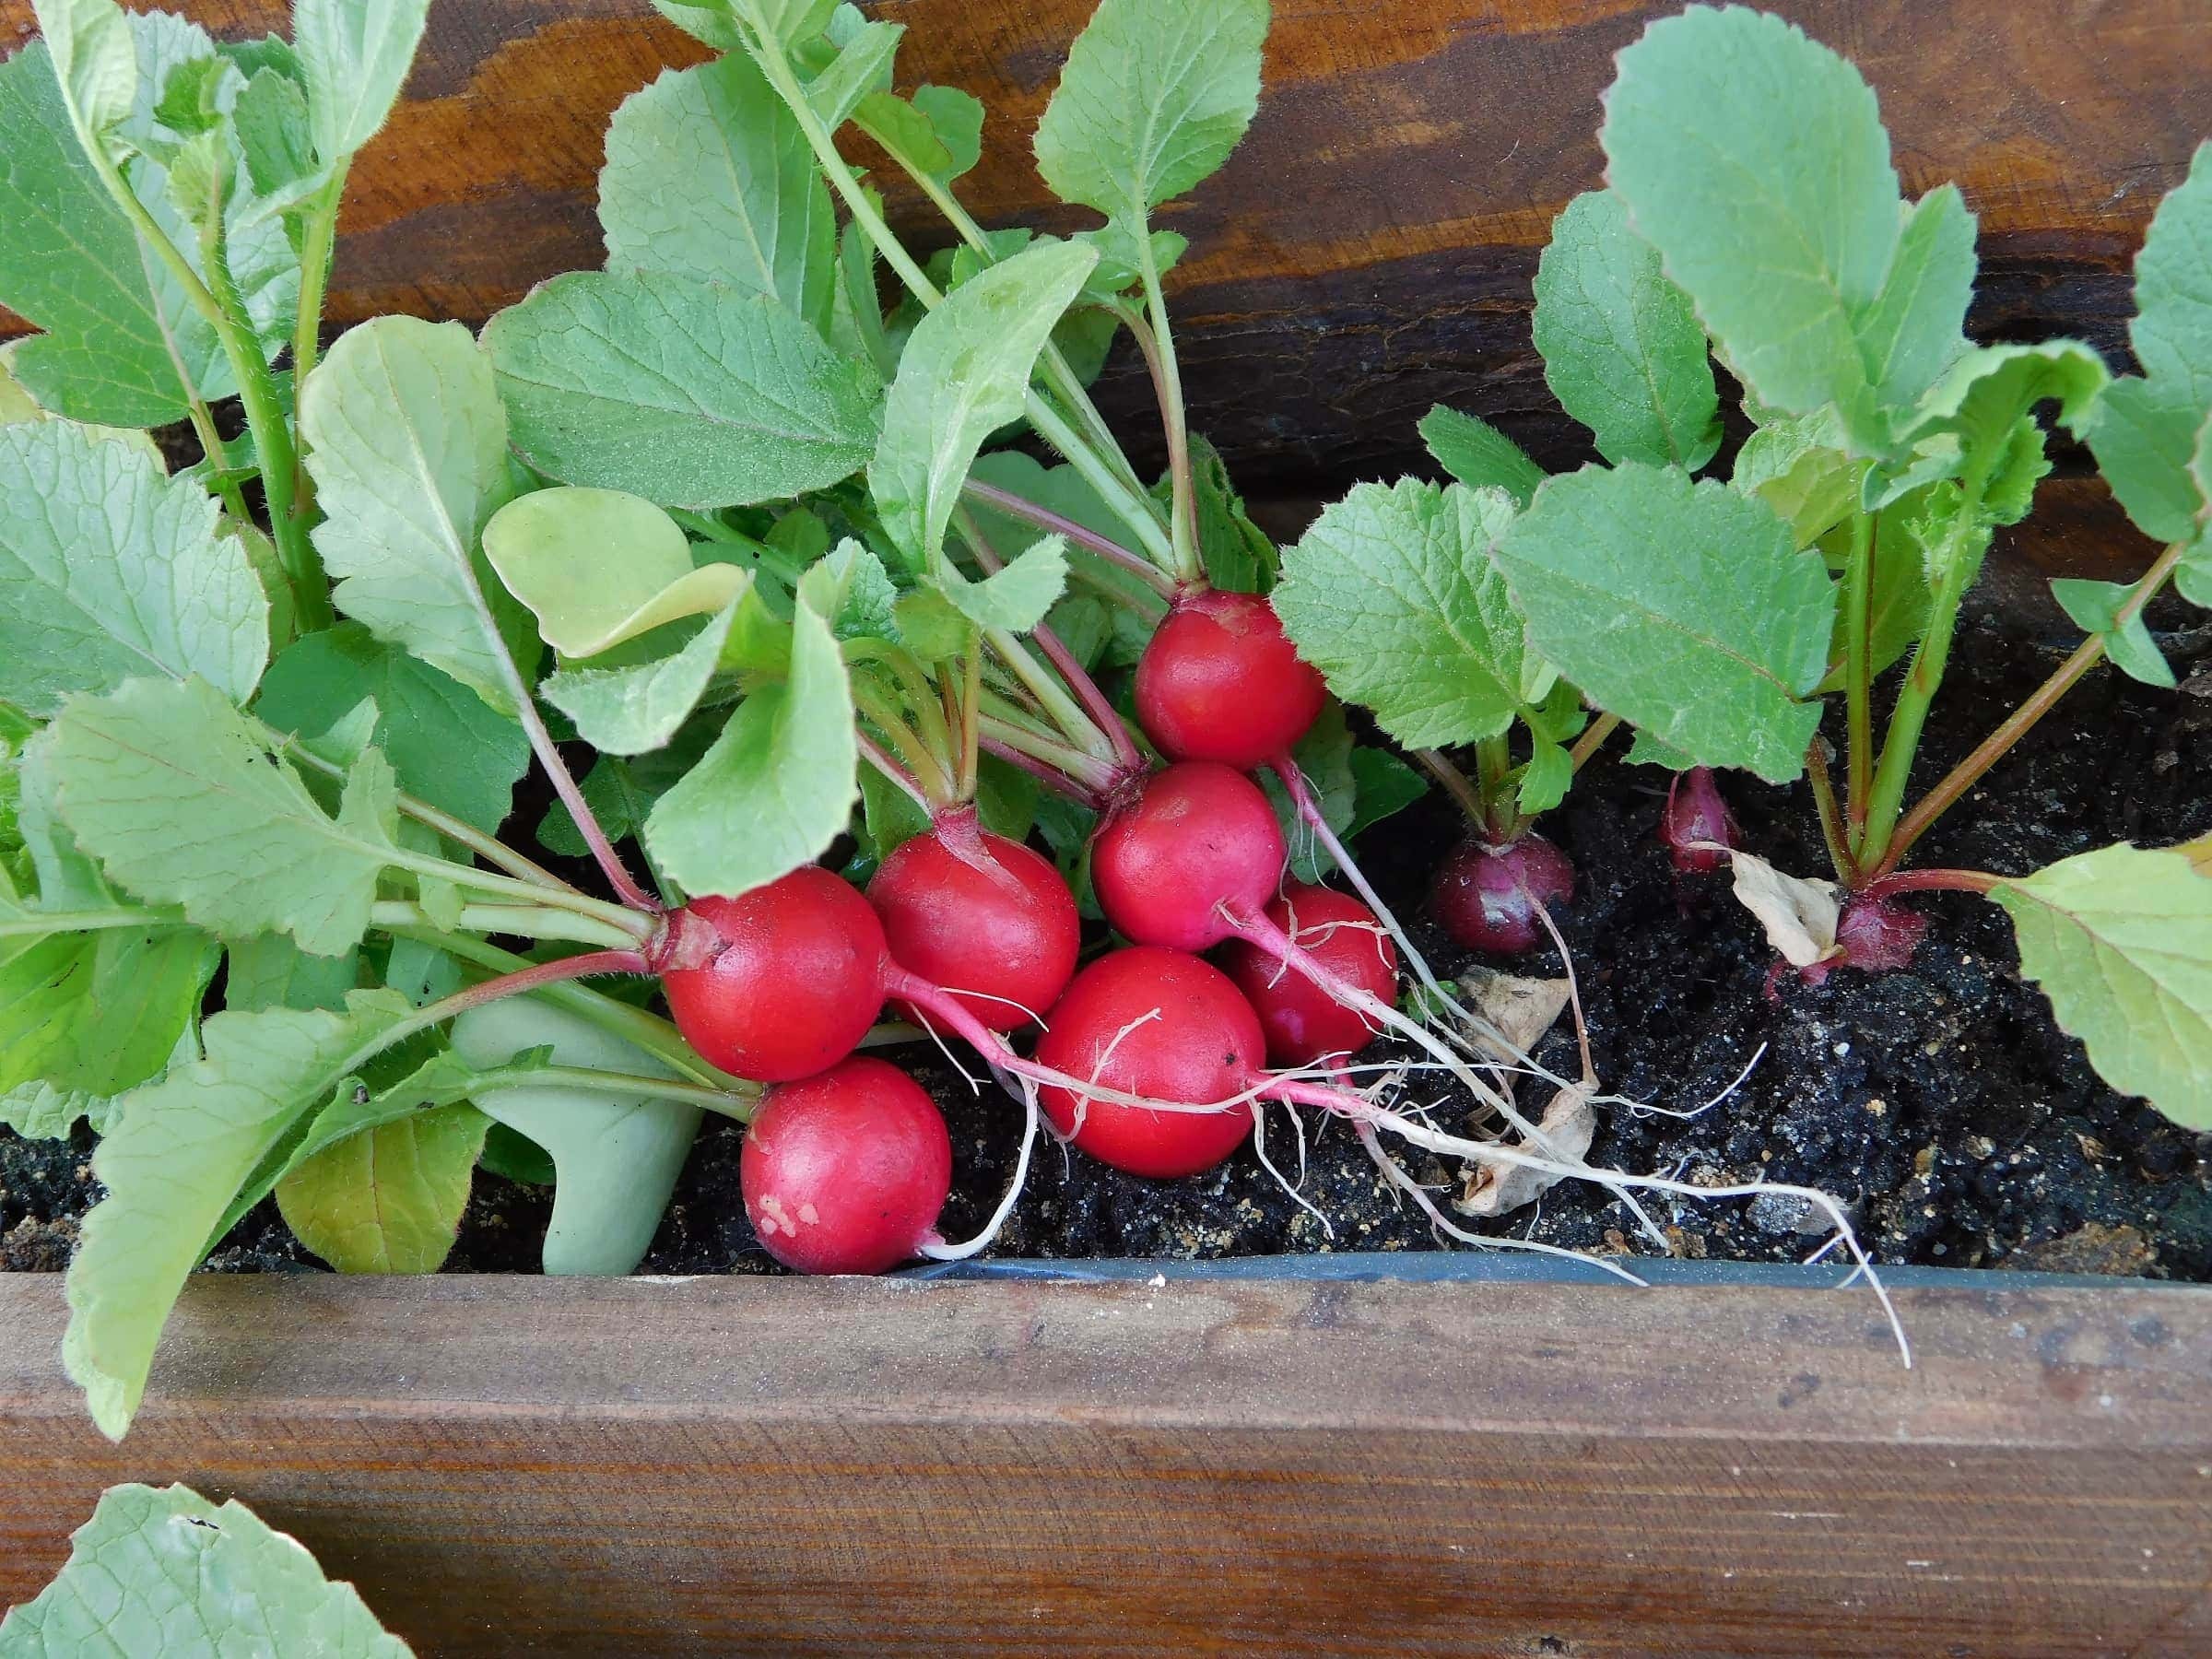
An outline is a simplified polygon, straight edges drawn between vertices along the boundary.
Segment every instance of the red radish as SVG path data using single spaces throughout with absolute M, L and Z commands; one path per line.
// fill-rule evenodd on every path
M 740 1159 L 741 1187 L 746 1212 L 768 1253 L 786 1266 L 809 1275 L 880 1273 L 939 1241 L 935 1226 L 950 1190 L 952 1149 L 944 1119 L 931 1098 L 901 1070 L 877 1059 L 855 1055 L 821 1074 L 771 1089 L 747 1131 Z
M 1669 849 L 1672 865 L 1677 874 L 1711 874 L 1726 864 L 1726 851 L 1740 844 L 1740 832 L 1709 768 L 1700 766 L 1674 776 L 1660 822 L 1660 839 Z
M 1147 735 L 1172 760 L 1213 760 L 1246 771 L 1291 748 L 1308 731 L 1324 705 L 1325 690 L 1320 673 L 1299 658 L 1271 606 L 1261 596 L 1202 588 L 1181 593 L 1139 660 L 1135 687 L 1137 716 Z
M 1074 898 L 1053 864 L 1028 847 L 979 829 L 971 807 L 942 817 L 930 831 L 904 841 L 884 862 L 866 889 L 893 958 L 908 970 L 949 991 L 984 1027 L 1003 1032 L 1026 1024 L 1054 1004 L 1074 972 L 1081 926 Z M 915 1011 L 902 1003 L 900 1012 L 911 1019 Z
M 1182 951 L 1139 946 L 1107 954 L 1079 971 L 1051 1016 L 1036 1056 L 1038 1064 L 1084 1082 L 1166 1102 L 1203 1105 L 1236 1098 L 1256 1080 L 1266 1046 L 1257 1017 L 1225 973 Z M 1046 1087 L 1040 1101 L 1052 1123 L 1086 1152 L 1116 1168 L 1148 1178 L 1171 1178 L 1203 1171 L 1226 1159 L 1252 1130 L 1252 1111 L 1246 1103 L 1216 1113 L 1160 1112 L 1093 1099 L 1079 1100 L 1069 1088 Z
M 1519 955 L 1530 950 L 1545 935 L 1535 912 L 1538 900 L 1547 908 L 1567 902 L 1573 891 L 1573 869 L 1566 855 L 1551 842 L 1532 832 L 1503 847 L 1470 841 L 1454 853 L 1440 870 L 1432 893 L 1433 905 L 1447 932 L 1461 945 L 1503 955 Z
M 656 963 L 673 1018 L 690 1045 L 712 1065 L 754 1081 L 778 1083 L 812 1076 L 850 1054 L 875 1021 L 884 1001 L 885 935 L 875 912 L 858 891 L 826 868 L 809 865 L 735 898 L 700 897 L 671 916 L 666 946 Z
M 1907 967 L 1926 930 L 1926 918 L 1890 898 L 1853 897 L 1847 900 L 1838 919 L 1835 939 L 1840 953 L 1797 971 L 1807 984 L 1819 985 L 1837 968 L 1850 968 L 1870 972 L 1888 971 Z M 1769 978 L 1769 995 L 1787 964 L 1783 964 Z
M 1327 1056 L 1347 1057 L 1367 1046 L 1380 1028 L 1269 952 L 1240 938 L 1225 947 L 1222 965 L 1261 1019 L 1270 1065 L 1289 1067 L 1308 1065 Z M 1386 1004 L 1395 1000 L 1397 951 L 1371 910 L 1352 897 L 1324 887 L 1294 884 L 1268 906 L 1267 918 L 1327 971 Z
M 1112 808 L 1092 846 L 1092 881 L 1108 923 L 1135 943 L 1193 951 L 1207 948 L 1236 932 L 1221 907 L 1240 917 L 1261 914 L 1279 885 L 1287 849 L 1275 812 L 1257 784 L 1228 766 L 1206 760 L 1172 764 L 1146 780 L 1135 800 Z

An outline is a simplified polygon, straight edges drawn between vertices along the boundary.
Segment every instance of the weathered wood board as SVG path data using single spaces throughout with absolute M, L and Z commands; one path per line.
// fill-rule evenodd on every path
M 1594 132 L 1613 53 L 1674 5 L 1629 0 L 1277 0 L 1261 118 L 1230 166 L 1169 218 L 1193 243 L 1173 288 L 1196 427 L 1213 435 L 1253 484 L 1299 488 L 1400 465 L 1416 450 L 1412 422 L 1439 398 L 1498 416 L 1549 461 L 1571 462 L 1582 440 L 1551 406 L 1528 339 L 1529 283 L 1553 213 L 1602 175 Z M 1997 338 L 2079 332 L 2113 352 L 2123 345 L 2130 259 L 2152 207 L 2212 128 L 2212 19 L 2197 0 L 1770 0 L 1860 64 L 1879 90 L 1911 191 L 1956 177 L 1981 218 L 1985 276 L 1973 326 Z M 477 321 L 548 275 L 600 259 L 593 206 L 603 130 L 612 108 L 666 65 L 695 62 L 704 51 L 637 0 L 439 0 L 404 104 L 355 171 L 332 300 L 338 321 L 394 309 Z M 1029 136 L 1090 0 L 869 0 L 869 10 L 909 26 L 899 78 L 965 86 L 990 107 L 984 162 L 960 189 L 983 221 L 1072 227 L 1087 217 L 1052 206 L 1030 165 Z M 181 8 L 226 36 L 281 27 L 279 0 L 183 0 Z M 1149 434 L 1148 389 L 1126 360 L 1110 370 L 1105 399 L 1134 434 Z M 912 194 L 892 189 L 897 221 L 923 241 L 943 240 Z M 29 31 L 29 0 L 0 0 L 0 43 Z
M 179 1480 L 244 1501 L 300 1537 L 422 1653 L 1684 1654 L 2178 1655 L 2212 1652 L 2212 1291 L 2183 1288 L 1900 1292 L 1917 1363 L 1904 1371 L 1871 1294 L 1767 1288 L 1636 1290 L 1548 1285 L 1239 1282 L 917 1284 L 888 1281 L 195 1278 L 177 1312 L 137 1430 L 118 1448 L 91 1430 L 55 1357 L 65 1310 L 57 1277 L 0 1277 L 0 1602 L 35 1592 L 107 1483 Z

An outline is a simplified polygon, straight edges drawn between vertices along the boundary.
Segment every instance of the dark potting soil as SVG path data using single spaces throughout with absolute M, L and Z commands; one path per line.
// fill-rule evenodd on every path
M 1607 1091 L 1677 1113 L 1703 1105 L 1764 1051 L 1739 1088 L 1692 1118 L 1606 1109 L 1591 1161 L 1716 1187 L 1761 1179 L 1822 1188 L 1847 1205 L 1871 1253 L 1884 1263 L 2051 1268 L 2212 1279 L 2212 1138 L 2190 1134 L 2103 1085 L 2018 969 L 2008 920 L 1990 903 L 1961 893 L 1914 897 L 1929 932 L 1909 969 L 1879 976 L 1838 971 L 1817 988 L 1790 979 L 1767 994 L 1771 953 L 1718 876 L 1677 887 L 1653 834 L 1665 775 L 1601 759 L 1544 827 L 1574 858 L 1582 884 L 1562 924 L 1578 970 L 1598 1076 Z M 2100 669 L 1924 842 L 1917 861 L 2016 873 L 2119 839 L 2162 845 L 2212 830 L 2212 629 L 2164 636 L 2183 687 L 2160 693 Z M 1434 1247 L 1428 1223 L 1385 1187 L 1354 1136 L 1339 1123 L 1311 1128 L 1297 1199 L 1246 1149 L 1213 1173 L 1172 1182 L 1145 1182 L 1041 1142 L 1021 1202 L 993 1253 L 1016 1257 L 1201 1256 Z M 0 1268 L 61 1269 L 95 1190 L 83 1128 L 73 1142 L 26 1143 L 0 1132 Z M 643 1270 L 671 1273 L 772 1271 L 745 1218 L 737 1190 L 738 1129 L 712 1122 L 701 1135 Z M 2070 641 L 2023 641 L 1986 618 L 1965 627 L 1917 777 L 1933 781 L 2048 672 Z M 931 1046 L 897 1053 L 947 1108 L 957 1177 L 943 1231 L 967 1237 L 994 1206 L 1011 1170 L 1019 1112 L 993 1088 L 973 1091 Z M 1802 1258 L 1826 1230 L 1800 1204 L 1774 1197 L 1712 1202 L 1649 1198 L 1676 1255 L 1775 1261 Z M 1371 875 L 1445 977 L 1474 966 L 1422 913 L 1426 878 L 1458 834 L 1451 806 L 1431 797 L 1368 835 L 1359 850 Z M 534 1270 L 551 1194 L 482 1172 L 449 1265 L 459 1271 Z M 1488 1230 L 1594 1253 L 1651 1251 L 1618 1202 L 1598 1188 L 1568 1182 Z M 1820 874 L 1826 864 L 1807 793 L 1730 776 L 1724 784 L 1750 847 L 1794 874 Z M 221 1271 L 315 1270 L 267 1203 L 244 1220 L 210 1261 Z M 1472 1126 L 1471 1103 L 1433 1083 L 1419 1091 L 1446 1130 Z M 1571 1022 L 1563 1018 L 1538 1052 L 1554 1072 L 1575 1071 Z M 1418 1152 L 1406 1165 L 1424 1183 L 1457 1191 L 1460 1171 Z M 1278 1168 L 1298 1179 L 1300 1152 L 1278 1115 L 1268 1146 Z M 1522 974 L 1557 973 L 1549 954 L 1511 966 Z

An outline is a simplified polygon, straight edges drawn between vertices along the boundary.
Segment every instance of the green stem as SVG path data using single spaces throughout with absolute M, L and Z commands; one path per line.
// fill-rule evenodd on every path
M 572 890 L 547 888 L 533 883 L 498 876 L 429 854 L 417 854 L 399 849 L 387 856 L 392 865 L 448 882 L 463 888 L 516 901 L 526 906 L 556 909 L 597 921 L 620 932 L 627 941 L 641 947 L 652 938 L 661 926 L 658 916 L 622 904 L 607 902 Z
M 544 905 L 463 905 L 457 926 L 470 932 L 585 944 L 614 949 L 634 949 L 640 942 L 633 931 Z M 371 912 L 371 924 L 387 931 L 436 927 L 419 903 L 386 900 L 373 903 Z
M 1986 894 L 2002 885 L 2006 878 L 1985 872 L 1943 868 L 1916 870 L 1888 875 L 1868 882 L 1860 891 L 1866 900 L 1877 900 L 1911 891 L 1930 890 L 1958 890 Z
M 1569 750 L 1571 767 L 1576 773 L 1594 757 L 1622 723 L 1621 716 L 1610 713 L 1599 713 Z
M 959 707 L 959 767 L 956 781 L 959 800 L 973 800 L 977 786 L 984 644 L 979 638 L 971 641 L 971 649 L 966 653 Z
M 538 963 L 527 963 L 513 971 L 477 983 L 418 1008 L 363 1044 L 341 1066 L 340 1075 L 349 1074 L 376 1054 L 415 1034 L 478 1006 L 576 978 L 599 975 L 643 973 L 646 970 L 643 958 L 633 951 L 605 949 Z
M 751 1122 L 762 1092 L 759 1086 L 747 1085 L 740 1091 L 642 1075 L 604 1071 L 594 1068 L 545 1065 L 501 1070 L 498 1077 L 497 1087 L 552 1087 L 582 1088 L 625 1096 L 633 1095 L 694 1105 L 744 1124 Z
M 1880 862 L 1869 872 L 1877 881 L 1888 877 L 1922 836 L 1999 760 L 2106 654 L 2108 634 L 2090 635 L 2004 723 L 1943 778 L 1899 824 Z M 2194 539 L 2184 539 L 2168 547 L 2117 608 L 2114 626 L 2126 626 L 2168 581 Z
M 1195 514 L 1187 430 L 1187 415 L 1177 358 L 1152 241 L 1140 226 L 1137 237 L 1140 274 L 1154 333 L 1159 369 L 1160 403 L 1168 447 L 1172 506 L 1170 516 L 1172 569 L 1183 582 L 1202 582 L 1206 575 L 1196 543 Z
M 18 915 L 0 915 L 0 938 L 46 935 L 70 932 L 86 932 L 140 927 L 147 928 L 186 924 L 182 915 L 131 907 L 114 907 L 76 911 L 28 912 Z
M 214 486 L 229 515 L 243 526 L 253 523 L 236 482 L 226 476 L 230 469 L 228 449 L 215 425 L 211 409 L 196 389 L 186 387 L 188 416 L 204 455 L 215 476 Z
M 957 800 L 952 779 L 942 759 L 902 716 L 897 705 L 872 676 L 857 675 L 851 677 L 852 689 L 857 712 L 880 734 L 899 764 L 918 787 L 929 810 L 933 812 Z
M 1085 525 L 1011 492 L 971 477 L 962 485 L 963 494 L 1003 513 L 1061 535 L 1070 542 L 1094 553 L 1107 562 L 1141 579 L 1160 596 L 1171 598 L 1176 587 L 1172 578 L 1146 559 Z M 1112 592 L 1126 601 L 1118 589 Z
M 1413 759 L 1437 782 L 1462 809 L 1473 828 L 1486 835 L 1490 830 L 1490 818 L 1481 794 L 1461 769 L 1441 751 L 1434 748 L 1420 748 L 1411 751 Z
M 1059 739 L 1047 737 L 1013 723 L 984 712 L 979 723 L 979 735 L 989 737 L 1005 747 L 1046 763 L 1095 793 L 1112 787 L 1117 776 L 1111 765 Z
M 334 167 L 330 180 L 310 205 L 300 256 L 300 293 L 293 340 L 293 366 L 296 388 L 302 385 L 316 365 L 319 352 L 321 323 L 332 262 L 338 213 L 350 158 L 344 158 Z
M 1867 806 L 1865 829 L 1853 851 L 1861 870 L 1886 863 L 1920 738 L 1944 675 L 1969 572 L 1964 552 L 1967 537 L 1983 532 L 1979 515 L 1988 474 L 1986 465 L 1967 477 L 1953 527 L 1947 540 L 1941 578 L 1933 604 L 1928 626 L 1918 646 L 1888 723 Z
M 1826 740 L 1816 735 L 1808 747 L 1806 766 L 1815 799 L 1826 849 L 1840 881 L 1848 887 L 1857 879 L 1857 869 L 1850 849 L 1830 772 L 1830 761 L 1833 751 Z
M 1855 852 L 1866 821 L 1875 753 L 1872 731 L 1871 611 L 1874 522 L 1871 514 L 1854 512 L 1842 591 L 1847 704 L 1845 846 Z

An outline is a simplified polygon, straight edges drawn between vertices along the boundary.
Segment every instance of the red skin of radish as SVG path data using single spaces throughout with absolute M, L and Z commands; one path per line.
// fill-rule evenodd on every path
M 1365 1048 L 1378 1032 L 1362 1014 L 1335 1001 L 1307 977 L 1248 941 L 1232 940 L 1223 948 L 1222 966 L 1261 1019 L 1269 1064 L 1280 1067 L 1302 1067 L 1326 1057 L 1347 1058 Z M 1374 913 L 1354 897 L 1323 887 L 1294 884 L 1268 906 L 1267 917 L 1322 966 L 1387 1005 L 1395 1001 L 1397 957 L 1394 942 L 1379 928 Z
M 1660 840 L 1668 847 L 1673 866 L 1677 874 L 1712 874 L 1727 863 L 1725 852 L 1696 843 L 1718 843 L 1722 849 L 1740 845 L 1740 832 L 1709 768 L 1696 767 L 1672 780 L 1660 823 Z
M 1035 1058 L 1065 1075 L 1147 1099 L 1203 1105 L 1237 1097 L 1255 1080 L 1266 1046 L 1258 1018 L 1227 974 L 1182 951 L 1140 946 L 1112 952 L 1080 971 L 1051 1016 Z M 1091 1099 L 1084 1101 L 1074 1144 L 1104 1163 L 1144 1177 L 1168 1179 L 1204 1171 L 1227 1159 L 1252 1131 L 1252 1111 L 1247 1103 L 1216 1113 L 1158 1112 Z M 1042 1111 L 1064 1135 L 1077 1123 L 1078 1099 L 1068 1090 L 1046 1086 L 1039 1091 Z
M 1171 764 L 1144 782 L 1135 797 L 1111 809 L 1092 845 L 1092 879 L 1101 910 L 1111 924 L 1134 943 L 1198 952 L 1230 937 L 1235 929 L 1219 907 L 1242 916 L 1260 914 L 1277 893 L 1286 856 L 1286 844 L 1273 809 L 1261 789 L 1241 772 L 1213 761 Z
M 866 889 L 894 960 L 934 984 L 953 988 L 957 1000 L 991 1030 L 1007 1031 L 1027 1024 L 1058 999 L 1075 971 L 1081 924 L 1074 898 L 1053 865 L 1028 847 L 978 829 L 972 810 L 948 815 L 931 830 L 902 843 L 886 859 Z M 902 1017 L 922 1018 L 901 1002 Z
M 1171 760 L 1211 760 L 1245 771 L 1287 752 L 1306 734 L 1323 707 L 1326 691 L 1319 673 L 1298 657 L 1269 603 L 1261 596 L 1199 588 L 1181 593 L 1140 658 L 1134 685 L 1137 715 L 1146 733 Z
M 1471 841 L 1459 848 L 1441 868 L 1431 895 L 1434 908 L 1446 931 L 1461 945 L 1506 956 L 1524 955 L 1546 936 L 1533 900 L 1554 909 L 1572 898 L 1573 867 L 1564 853 L 1543 837 L 1528 833 L 1508 846 L 1497 847 Z
M 1820 985 L 1835 969 L 1849 968 L 1869 972 L 1889 971 L 1908 966 L 1927 927 L 1926 918 L 1892 899 L 1852 898 L 1846 901 L 1837 922 L 1836 941 L 1841 954 L 1796 971 L 1806 984 Z M 1783 963 L 1770 979 L 1770 995 L 1775 980 L 1787 965 Z
M 662 969 L 662 982 L 675 1022 L 692 1047 L 711 1064 L 745 1078 L 776 1084 L 815 1075 L 851 1053 L 873 1024 L 882 1006 L 886 947 L 883 929 L 867 900 L 837 876 L 818 866 L 806 866 L 736 898 L 701 897 L 676 914 L 678 939 L 696 934 L 678 953 L 687 965 Z
M 950 1190 L 952 1152 L 945 1120 L 930 1097 L 899 1068 L 871 1057 L 854 1056 L 817 1076 L 771 1089 L 745 1135 L 739 1176 L 746 1212 L 767 1252 L 783 1265 L 806 1274 L 877 1274 L 895 1265 L 936 1241 L 935 1224 Z

